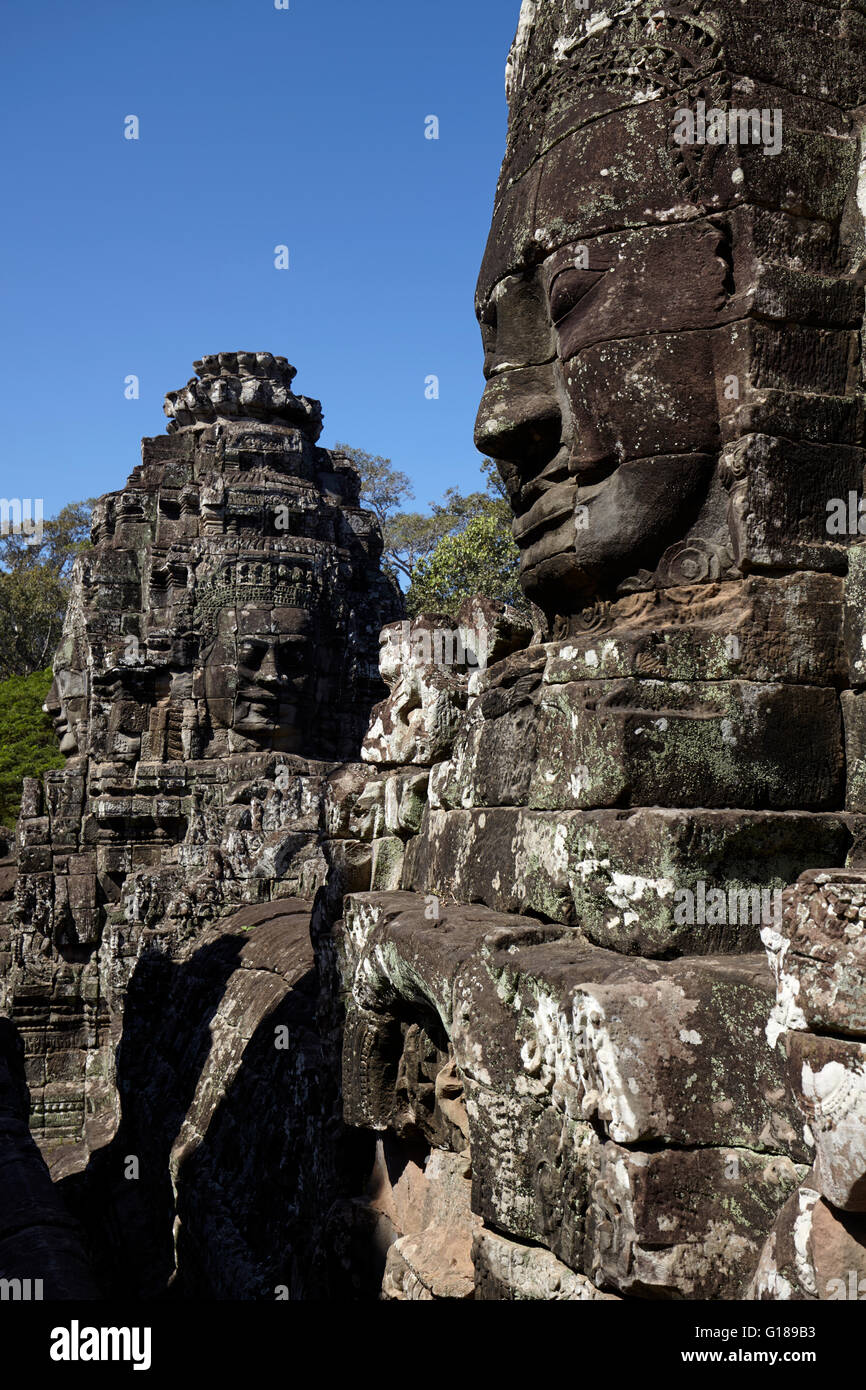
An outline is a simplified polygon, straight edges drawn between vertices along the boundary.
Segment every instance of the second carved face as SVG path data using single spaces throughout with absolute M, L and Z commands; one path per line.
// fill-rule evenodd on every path
M 215 640 L 203 656 L 203 690 L 213 728 L 232 730 L 236 752 L 251 746 L 289 752 L 304 750 L 309 720 L 314 648 L 311 614 L 302 609 L 269 608 L 224 608 L 219 616 Z

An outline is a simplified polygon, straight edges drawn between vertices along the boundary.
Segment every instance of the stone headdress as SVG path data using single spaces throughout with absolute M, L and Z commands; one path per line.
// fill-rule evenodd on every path
M 181 390 L 166 393 L 164 411 L 169 419 L 168 432 L 211 425 L 220 418 L 257 420 L 290 425 L 301 429 L 313 443 L 320 437 L 323 419 L 321 403 L 311 398 L 295 395 L 291 389 L 297 370 L 283 357 L 268 353 L 232 352 L 209 355 L 193 363 L 196 374 Z
M 736 187 L 732 190 L 714 174 L 714 166 L 725 161 L 717 146 L 705 144 L 682 147 L 669 140 L 667 158 L 671 161 L 679 193 L 694 203 L 716 207 L 753 192 L 770 205 L 778 201 L 777 186 L 787 185 L 789 201 L 806 203 L 806 190 L 850 178 L 848 154 L 838 137 L 848 133 L 848 122 L 838 113 L 855 111 L 866 99 L 866 68 L 859 50 L 858 16 L 847 3 L 825 9 L 805 0 L 791 0 L 782 10 L 775 0 L 751 0 L 735 5 L 725 0 L 677 0 L 674 4 L 647 0 L 588 0 L 584 8 L 573 0 L 524 0 L 517 33 L 506 67 L 506 86 L 511 112 L 508 146 L 500 191 L 566 134 L 614 112 L 664 102 L 673 132 L 673 111 L 704 101 L 708 107 L 784 107 L 787 132 L 781 168 L 770 174 L 759 158 L 730 161 Z
M 726 407 L 719 475 L 731 494 L 729 521 L 736 559 L 750 566 L 840 568 L 843 548 L 824 532 L 825 500 L 863 485 L 862 396 L 854 362 L 863 315 L 864 213 L 857 195 L 866 84 L 861 16 L 848 3 L 819 7 L 806 0 L 661 0 L 591 0 L 585 8 L 571 0 L 525 0 L 505 76 L 510 105 L 508 144 L 497 193 L 497 209 L 479 283 L 479 313 L 491 288 L 503 275 L 533 265 L 559 247 L 598 236 L 711 218 L 720 238 L 717 254 L 730 266 L 726 287 L 732 318 L 741 320 L 719 380 L 737 382 L 736 404 Z M 676 143 L 676 112 L 699 104 L 774 113 L 784 131 L 780 149 L 770 157 L 758 143 Z
M 269 551 L 228 558 L 196 583 L 194 604 L 196 624 L 201 634 L 202 650 L 212 642 L 216 634 L 219 612 L 228 607 L 297 608 L 316 611 L 322 595 L 321 581 L 315 566 L 315 557 Z

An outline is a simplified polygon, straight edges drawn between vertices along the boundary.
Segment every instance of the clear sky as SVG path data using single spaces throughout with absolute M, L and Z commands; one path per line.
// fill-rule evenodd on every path
M 339 439 L 389 457 L 412 477 L 420 507 L 454 484 L 478 485 L 472 430 L 482 383 L 480 339 L 473 315 L 473 289 L 485 242 L 505 135 L 504 64 L 519 14 L 520 0 L 290 0 L 286 11 L 270 0 L 15 0 L 5 8 L 0 109 L 2 113 L 5 211 L 1 229 L 3 443 L 0 496 L 43 497 L 46 516 L 67 502 L 121 487 L 139 458 L 139 438 L 164 431 L 163 396 L 184 384 L 202 353 L 241 349 L 282 353 L 299 368 L 295 389 L 324 401 L 326 447 Z M 289 246 L 289 270 L 274 268 L 277 245 Z M 139 140 L 124 139 L 126 116 L 140 120 Z M 425 378 L 439 376 L 439 400 L 425 399 Z M 439 141 L 425 139 L 425 117 L 440 121 Z M 139 377 L 140 399 L 125 399 L 125 379 Z

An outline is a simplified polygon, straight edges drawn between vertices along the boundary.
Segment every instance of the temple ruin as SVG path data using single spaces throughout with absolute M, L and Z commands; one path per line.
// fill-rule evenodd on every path
M 34 1133 L 86 1238 L 99 1287 L 152 1297 L 432 1300 L 825 1300 L 866 1274 L 866 549 L 858 522 L 866 459 L 862 348 L 866 246 L 862 181 L 866 68 L 862 11 L 846 1 L 683 0 L 667 4 L 525 0 L 507 71 L 509 135 L 476 296 L 487 380 L 475 437 L 507 485 L 533 621 L 491 599 L 467 600 L 456 619 L 424 614 L 405 633 L 400 595 L 380 566 L 381 538 L 349 461 L 319 448 L 320 405 L 292 392 L 294 368 L 267 353 L 227 353 L 195 363 L 196 378 L 166 399 L 169 429 L 94 516 L 93 548 L 79 559 L 50 702 L 67 767 L 26 786 L 13 867 L 1 882 L 0 1003 L 23 1041 Z

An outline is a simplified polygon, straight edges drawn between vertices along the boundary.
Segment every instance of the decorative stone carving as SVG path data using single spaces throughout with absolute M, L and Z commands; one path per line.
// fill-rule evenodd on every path
M 849 13 L 796 3 L 780 16 L 766 0 L 735 6 L 724 0 L 691 0 L 672 6 L 599 4 L 587 10 L 563 0 L 526 0 L 508 75 L 511 113 L 507 148 L 477 298 L 489 377 L 476 428 L 479 448 L 496 458 L 511 497 L 527 592 L 550 614 L 572 614 L 596 596 L 736 577 L 756 568 L 843 570 L 845 543 L 826 534 L 826 501 L 861 485 L 863 404 L 855 364 L 862 305 L 863 230 L 855 199 L 858 130 L 851 115 L 865 93 L 861 41 L 849 28 Z M 699 125 L 707 109 L 725 112 L 723 140 Z M 692 118 L 692 141 L 682 143 L 683 112 Z
M 512 503 L 525 592 L 545 611 L 548 627 L 472 676 L 456 718 L 434 721 L 446 674 L 411 682 L 405 669 L 391 671 L 393 722 L 379 714 L 364 754 L 392 776 L 431 763 L 425 812 L 402 826 L 402 873 L 359 892 L 351 836 L 368 835 L 374 797 L 365 786 L 333 841 L 334 897 L 320 901 L 315 932 L 323 958 L 337 959 L 348 1000 L 343 1068 L 347 1120 L 396 1141 L 404 1117 L 405 1040 L 423 1035 L 463 1089 L 471 1153 L 474 1210 L 486 1223 L 475 1243 L 476 1296 L 740 1298 L 751 1297 L 822 1296 L 814 1273 L 859 1237 L 864 1158 L 857 922 L 822 898 L 857 896 L 864 832 L 864 551 L 857 531 L 827 527 L 833 501 L 861 488 L 864 470 L 860 332 L 866 242 L 856 191 L 866 67 L 854 16 L 838 9 L 694 0 L 668 8 L 525 0 L 508 71 L 510 133 L 476 300 L 487 360 L 476 442 L 497 462 Z M 677 124 L 715 107 L 735 116 L 735 139 L 679 144 Z M 782 889 L 799 878 L 800 925 L 780 930 Z M 405 731 L 411 719 L 443 734 L 423 757 Z M 422 1131 L 425 1144 L 454 1149 L 461 1141 L 435 1121 Z M 780 962 L 778 1000 L 760 953 L 761 933 Z M 415 1070 L 414 1113 L 431 1100 L 430 1075 Z M 498 1249 L 493 1240 L 547 1253 L 530 1264 Z
M 434 918 L 416 893 L 351 894 L 338 930 L 345 970 L 353 983 L 346 1021 L 343 1076 L 347 1121 L 456 1152 L 466 1142 L 445 1123 L 441 1086 L 415 1065 L 407 1094 L 407 1011 L 428 1040 L 438 1039 L 434 1067 L 460 1080 L 465 1096 L 472 1159 L 473 1209 L 492 1228 L 541 1245 L 594 1286 L 650 1296 L 734 1297 L 779 1208 L 808 1170 L 808 1153 L 781 1054 L 766 1047 L 762 1031 L 773 989 L 761 955 L 646 963 L 592 947 L 579 932 L 481 908 L 441 904 Z
M 376 566 L 378 541 L 346 467 L 317 450 L 318 409 L 291 391 L 293 372 L 284 361 L 246 353 L 203 359 L 198 380 L 169 399 L 170 433 L 95 517 L 95 556 L 81 560 L 52 699 L 69 766 L 27 789 L 19 836 L 21 878 L 6 995 L 32 1037 L 39 1098 L 80 1131 L 84 1096 L 94 1116 L 111 1114 L 110 1023 L 118 1018 L 133 961 L 196 939 L 227 908 L 312 892 L 322 1076 L 342 1075 L 342 1110 L 325 1084 L 322 1134 L 341 1134 L 355 1155 L 319 1235 L 330 1287 L 400 1299 L 527 1298 L 825 1298 L 863 1269 L 864 1099 L 860 877 L 866 836 L 866 553 L 857 528 L 828 527 L 828 515 L 864 481 L 861 326 L 866 245 L 857 188 L 866 79 L 860 17 L 849 7 L 763 0 L 682 0 L 674 5 L 525 0 L 508 68 L 509 138 L 477 295 L 488 375 L 476 440 L 497 462 L 511 500 L 526 592 L 546 617 L 535 629 L 493 605 L 385 628 L 380 667 L 389 694 L 374 709 L 376 633 L 400 613 Z M 710 109 L 722 111 L 731 139 L 676 138 Z M 196 1149 L 209 1111 L 203 1098 L 182 1131 Z M 205 1206 L 192 1182 L 182 1200 L 200 1218 Z
M 80 1230 L 67 1211 L 28 1128 L 28 1089 L 25 1081 L 23 1044 L 9 1020 L 0 1018 L 0 1171 L 3 1175 L 0 1193 L 0 1275 L 4 1280 L 4 1300 L 30 1301 L 98 1298 L 99 1291 L 91 1273 Z
M 77 1140 L 105 1109 L 111 1091 L 111 1034 L 119 1028 L 128 979 L 143 951 L 175 953 L 232 908 L 300 893 L 310 899 L 328 871 L 320 845 L 322 800 L 327 774 L 343 759 L 357 755 L 372 706 L 383 692 L 376 668 L 379 629 L 402 610 L 398 593 L 379 568 L 381 537 L 374 517 L 359 507 L 359 478 L 347 459 L 317 447 L 322 407 L 290 391 L 295 368 L 269 354 L 237 353 L 204 358 L 190 387 L 168 396 L 169 436 L 147 440 L 125 490 L 101 499 L 94 512 L 92 547 L 79 557 L 48 703 L 68 765 L 27 786 L 19 824 L 17 901 L 3 995 L 27 1042 L 36 1133 L 45 1139 Z
M 801 1112 L 803 1133 L 815 1163 L 803 1185 L 781 1213 L 764 1248 L 752 1286 L 754 1298 L 859 1299 L 866 1288 L 866 1084 L 866 1015 L 864 1011 L 864 935 L 866 931 L 866 878 L 861 871 L 830 870 L 805 873 L 786 893 L 783 920 L 762 934 L 776 978 L 777 996 L 766 1030 L 771 1044 L 780 1039 L 788 1058 L 789 1081 Z

